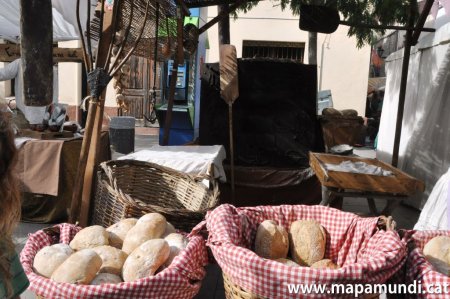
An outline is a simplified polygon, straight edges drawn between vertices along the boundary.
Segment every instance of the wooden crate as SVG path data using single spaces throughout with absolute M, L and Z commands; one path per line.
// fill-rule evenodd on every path
M 386 193 L 390 194 L 410 196 L 418 192 L 423 192 L 425 187 L 423 182 L 390 165 L 376 159 L 365 158 L 353 156 L 343 156 L 310 152 L 310 165 L 323 186 L 331 188 L 369 192 Z M 393 176 L 382 176 L 367 174 L 343 172 L 327 170 L 324 164 L 339 164 L 344 161 L 364 162 L 370 165 L 375 165 L 392 172 Z

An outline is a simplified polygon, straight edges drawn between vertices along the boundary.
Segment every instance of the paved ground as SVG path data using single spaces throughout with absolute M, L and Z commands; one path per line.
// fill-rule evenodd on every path
M 207 275 L 202 285 L 202 288 L 196 299 L 221 299 L 225 298 L 222 278 L 220 268 L 216 265 L 210 265 L 207 269 Z M 402 228 L 411 229 L 416 222 L 419 216 L 419 212 L 412 208 L 401 205 L 394 211 L 393 216 L 397 223 L 398 228 Z M 135 149 L 136 151 L 158 144 L 158 130 L 155 128 L 139 128 L 136 130 Z M 25 244 L 28 234 L 49 226 L 48 224 L 40 224 L 20 223 L 15 233 L 14 238 L 17 251 L 20 252 Z M 356 198 L 344 199 L 343 210 L 361 214 L 369 214 L 367 203 L 364 199 Z M 361 156 L 375 158 L 375 152 L 370 149 L 363 148 L 361 149 L 356 149 L 355 153 Z M 35 299 L 33 292 L 28 291 L 22 295 L 22 299 Z M 380 199 L 376 203 L 380 211 L 384 204 Z M 123 155 L 113 152 L 113 159 Z

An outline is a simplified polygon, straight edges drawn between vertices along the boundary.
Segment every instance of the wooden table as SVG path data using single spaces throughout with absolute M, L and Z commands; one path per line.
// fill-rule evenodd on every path
M 367 198 L 370 211 L 373 215 L 390 215 L 402 200 L 406 200 L 410 196 L 418 192 L 423 192 L 425 187 L 424 183 L 390 165 L 376 159 L 365 158 L 353 156 L 343 156 L 310 152 L 310 165 L 315 172 L 322 186 L 322 198 L 321 205 L 330 205 L 344 197 L 363 197 Z M 393 172 L 391 176 L 384 176 L 368 174 L 327 170 L 326 164 L 339 164 L 344 161 L 364 162 L 370 165 L 378 166 L 385 170 Z M 374 198 L 386 199 L 387 203 L 384 209 L 380 213 L 375 206 Z
M 48 223 L 62 222 L 67 221 L 68 211 L 70 208 L 72 197 L 74 178 L 77 171 L 78 161 L 82 143 L 82 139 L 70 139 L 64 141 L 61 154 L 61 158 L 59 182 L 59 192 L 58 196 L 54 196 L 42 194 L 38 194 L 26 192 L 22 192 L 22 220 L 27 222 Z M 111 153 L 109 140 L 109 136 L 107 132 L 102 132 L 101 139 L 101 143 L 99 163 L 111 159 Z M 24 152 L 21 148 L 18 153 L 18 162 L 24 159 Z

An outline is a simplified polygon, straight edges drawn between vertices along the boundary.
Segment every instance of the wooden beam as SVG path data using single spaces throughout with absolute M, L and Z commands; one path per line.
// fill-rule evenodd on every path
M 420 29 L 423 25 L 430 11 L 434 1 L 432 0 L 427 0 L 427 1 L 417 23 L 415 31 L 407 30 L 406 35 L 405 43 L 404 54 L 402 65 L 402 70 L 400 86 L 398 107 L 394 140 L 393 154 L 392 159 L 392 165 L 396 167 L 398 166 L 399 154 L 399 149 L 401 137 L 404 109 L 406 94 L 407 81 L 411 46 L 416 44 L 420 35 Z M 414 1 L 412 1 L 410 11 L 410 18 L 408 26 L 413 28 L 414 22 Z
M 54 63 L 63 62 L 82 62 L 83 60 L 82 48 L 65 48 L 53 47 L 53 52 L 52 54 Z M 11 62 L 21 57 L 20 46 L 15 44 L 0 44 L 0 62 Z
M 422 28 L 414 27 L 410 27 L 391 25 L 385 25 L 365 24 L 361 24 L 363 23 L 356 24 L 345 21 L 340 21 L 339 24 L 352 27 L 364 28 L 375 29 L 383 29 L 404 30 L 418 30 L 420 33 L 421 31 L 428 32 L 434 32 L 437 30 L 434 28 L 424 28 L 422 23 Z M 435 0 L 431 0 L 429 1 L 433 1 Z
M 218 22 L 224 18 L 228 18 L 230 13 L 235 11 L 240 6 L 249 1 L 247 0 L 237 0 L 237 1 L 229 6 L 229 10 L 227 11 L 223 11 L 200 28 L 199 29 L 199 34 L 201 34 L 213 26 Z
M 23 77 L 23 87 L 22 92 L 24 104 L 28 106 L 45 106 L 51 104 L 53 99 L 53 75 L 52 52 L 53 35 L 52 14 L 52 5 L 51 0 L 20 0 L 20 13 L 21 54 L 21 58 Z
M 406 98 L 407 76 L 408 78 L 409 63 L 412 43 L 412 38 L 413 30 L 407 30 L 406 35 L 404 48 L 404 52 L 402 64 L 402 68 L 400 85 L 398 106 L 396 123 L 395 132 L 393 153 L 392 160 L 392 165 L 395 167 L 398 167 L 399 149 L 404 111 L 404 107 Z M 414 23 L 414 2 L 412 1 L 410 5 L 409 20 L 408 27 L 413 27 Z
M 425 31 L 423 27 L 428 16 L 430 12 L 434 2 L 434 0 L 427 0 L 417 22 L 415 31 L 414 32 L 411 39 L 411 43 L 412 45 L 416 45 L 421 32 Z

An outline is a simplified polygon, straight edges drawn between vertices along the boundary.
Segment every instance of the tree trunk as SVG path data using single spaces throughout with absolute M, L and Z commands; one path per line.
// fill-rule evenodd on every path
M 309 32 L 308 35 L 308 64 L 317 65 L 317 33 L 315 32 Z
M 230 26 L 229 17 L 225 17 L 227 18 L 224 18 L 218 22 L 218 29 L 219 45 L 226 44 L 230 44 Z M 218 5 L 218 14 L 224 13 L 225 12 L 229 13 L 229 5 L 225 4 L 227 5 Z

